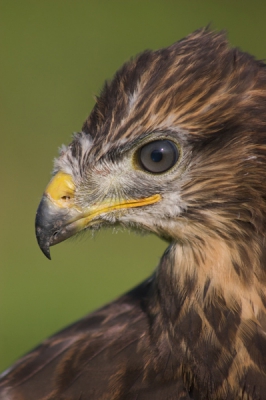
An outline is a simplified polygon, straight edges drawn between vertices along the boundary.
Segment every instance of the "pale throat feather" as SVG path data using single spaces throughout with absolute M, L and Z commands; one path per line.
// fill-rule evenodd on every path
M 262 298 L 263 292 L 266 296 L 265 283 L 261 282 L 256 271 L 262 268 L 260 264 L 260 250 L 258 245 L 255 241 L 246 244 L 246 249 L 249 259 L 241 259 L 243 257 L 239 251 L 237 243 L 231 242 L 230 244 L 217 235 L 204 237 L 204 233 L 201 231 L 201 237 L 195 238 L 193 243 L 183 242 L 173 246 L 170 253 L 172 258 L 171 267 L 171 271 L 172 279 L 176 281 L 179 288 L 186 290 L 187 280 L 194 280 L 194 289 L 193 294 L 188 299 L 191 304 L 195 302 L 203 307 L 206 302 L 211 301 L 212 293 L 221 293 L 230 309 L 234 304 L 239 303 L 241 307 L 241 317 L 249 319 L 257 319 L 259 312 L 266 311 Z M 249 270 L 244 277 L 243 272 L 249 267 Z
M 240 382 L 241 376 L 245 376 L 247 368 L 252 367 L 256 368 L 256 363 L 250 350 L 259 337 L 263 336 L 261 319 L 265 318 L 266 312 L 262 297 L 265 293 L 264 284 L 258 280 L 254 272 L 259 267 L 259 249 L 249 251 L 253 256 L 251 268 L 251 279 L 247 283 L 232 264 L 236 263 L 241 264 L 241 255 L 237 250 L 237 245 L 231 242 L 231 246 L 219 237 L 208 237 L 203 234 L 200 239 L 195 239 L 194 243 L 182 242 L 176 242 L 169 246 L 165 253 L 157 270 L 157 300 L 153 309 L 154 315 L 158 316 L 157 321 L 162 328 L 163 334 L 157 339 L 158 347 L 177 349 L 176 357 L 182 362 L 175 366 L 177 373 L 182 376 L 186 374 L 194 380 L 201 379 L 195 372 L 200 364 L 206 380 L 211 382 L 214 376 L 218 383 L 221 378 L 220 387 L 216 395 L 225 396 L 234 386 L 236 382 Z M 164 322 L 167 320 L 172 322 L 164 330 Z M 243 265 L 248 261 L 243 259 Z M 201 351 L 206 348 L 206 354 Z M 187 328 L 184 332 L 184 323 Z M 167 281 L 169 286 L 164 286 Z M 207 352 L 213 352 L 211 356 Z

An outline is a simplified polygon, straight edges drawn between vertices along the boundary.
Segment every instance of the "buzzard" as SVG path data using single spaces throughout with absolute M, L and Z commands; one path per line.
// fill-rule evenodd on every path
M 98 229 L 103 226 L 118 225 L 152 232 L 168 241 L 169 245 L 152 276 L 125 295 L 48 339 L 3 374 L 0 381 L 0 400 L 9 400 L 266 400 L 266 178 L 266 71 L 264 63 L 235 48 L 230 48 L 224 34 L 203 29 L 166 48 L 155 51 L 146 51 L 124 65 L 104 87 L 90 115 L 69 146 L 63 146 L 54 168 L 54 174 L 43 195 L 36 215 L 36 234 L 39 245 L 45 255 L 50 258 L 50 247 L 85 229 Z

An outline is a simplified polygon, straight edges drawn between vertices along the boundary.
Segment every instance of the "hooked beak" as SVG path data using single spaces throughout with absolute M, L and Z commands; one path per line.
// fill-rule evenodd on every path
M 84 209 L 81 208 L 75 204 L 75 186 L 72 178 L 69 174 L 58 172 L 52 179 L 48 185 L 44 193 L 36 213 L 35 230 L 36 228 L 36 237 L 40 248 L 46 257 L 50 260 L 50 247 L 65 240 L 70 237 L 94 224 L 98 224 L 101 219 L 101 215 L 117 210 L 138 207 L 152 204 L 161 200 L 161 196 L 158 194 L 145 198 L 139 199 L 121 199 L 115 200 L 107 199 L 102 202 L 96 203 Z

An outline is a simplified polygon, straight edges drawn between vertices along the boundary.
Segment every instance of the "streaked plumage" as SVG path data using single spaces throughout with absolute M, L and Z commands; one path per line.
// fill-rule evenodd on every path
M 230 48 L 223 34 L 200 30 L 167 48 L 145 52 L 122 67 L 111 82 L 106 84 L 82 130 L 68 147 L 64 147 L 55 163 L 55 176 L 48 186 L 38 209 L 36 220 L 36 232 L 39 244 L 45 254 L 49 257 L 49 247 L 84 229 L 97 229 L 103 225 L 119 224 L 155 233 L 171 242 L 153 276 L 131 292 L 54 336 L 19 361 L 0 381 L 0 400 L 119 400 L 171 400 L 175 399 L 212 400 L 266 400 L 266 274 L 265 242 L 266 224 L 266 65 L 240 50 Z M 165 148 L 158 150 L 157 142 Z

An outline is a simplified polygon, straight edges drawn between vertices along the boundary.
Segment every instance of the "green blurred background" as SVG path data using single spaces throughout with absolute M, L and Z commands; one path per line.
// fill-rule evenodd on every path
M 53 159 L 57 154 L 57 149 L 61 144 L 70 142 L 72 132 L 78 131 L 94 103 L 93 96 L 98 93 L 105 79 L 110 78 L 121 64 L 129 58 L 147 48 L 156 49 L 170 44 L 198 28 L 211 23 L 214 29 L 226 29 L 231 43 L 261 58 L 266 58 L 266 29 L 265 25 L 266 1 L 203 1 L 197 0 L 175 1 L 159 0 L 115 1 L 32 0 L 14 1 L 0 1 L 1 77 L 0 81 L 1 167 L 1 209 L 0 314 L 0 370 L 6 368 L 20 356 L 51 334 L 119 295 L 149 275 L 157 264 L 166 244 L 155 237 L 105 231 L 91 239 L 89 234 L 82 240 L 71 240 L 52 248 L 52 262 L 46 259 L 38 248 L 34 233 L 35 212 L 42 193 L 49 180 Z

